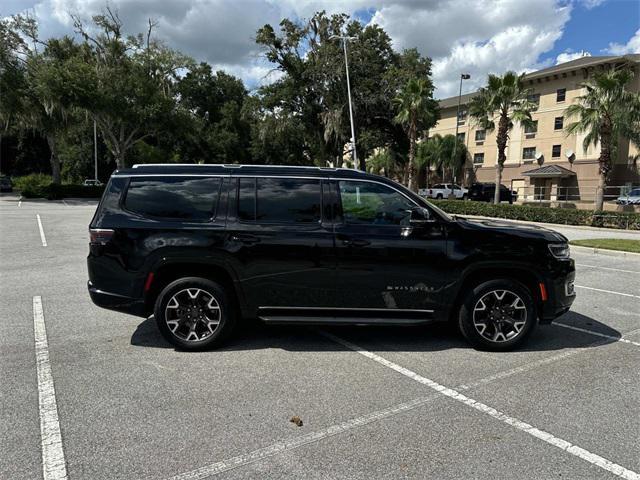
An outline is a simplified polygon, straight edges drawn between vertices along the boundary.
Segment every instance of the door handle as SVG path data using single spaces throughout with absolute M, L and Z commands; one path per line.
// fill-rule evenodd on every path
M 342 240 L 344 246 L 362 247 L 368 246 L 372 243 L 370 241 L 363 239 L 356 239 L 346 238 Z
M 230 237 L 232 241 L 250 245 L 260 242 L 260 238 L 254 235 L 248 234 L 234 234 Z

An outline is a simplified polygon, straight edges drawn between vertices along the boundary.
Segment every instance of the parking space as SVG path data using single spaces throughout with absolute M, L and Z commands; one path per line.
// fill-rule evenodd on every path
M 0 479 L 54 478 L 59 479 L 173 478 L 183 480 L 210 478 L 566 478 L 640 479 L 640 258 L 605 256 L 575 250 L 577 298 L 573 308 L 553 325 L 539 327 L 523 349 L 503 354 L 476 351 L 468 346 L 454 329 L 445 325 L 410 328 L 318 328 L 270 327 L 251 323 L 222 350 L 196 353 L 177 352 L 162 339 L 153 322 L 94 307 L 86 291 L 87 227 L 96 205 L 92 201 L 32 202 L 5 195 L 0 198 L 0 384 Z M 50 366 L 60 430 L 59 440 L 67 468 L 56 470 L 46 454 L 57 438 L 40 424 L 45 417 L 41 368 Z M 47 341 L 48 362 L 36 358 L 33 297 L 40 297 Z M 303 419 L 300 428 L 289 421 L 296 414 Z M 47 243 L 43 247 L 37 214 Z

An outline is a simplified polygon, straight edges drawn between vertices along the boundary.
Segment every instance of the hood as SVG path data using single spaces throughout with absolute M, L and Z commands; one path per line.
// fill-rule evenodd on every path
M 528 239 L 539 240 L 544 240 L 550 243 L 568 242 L 568 239 L 563 235 L 553 230 L 535 225 L 507 221 L 483 219 L 469 219 L 462 217 L 456 217 L 457 222 L 463 229 L 479 231 L 492 232 Z

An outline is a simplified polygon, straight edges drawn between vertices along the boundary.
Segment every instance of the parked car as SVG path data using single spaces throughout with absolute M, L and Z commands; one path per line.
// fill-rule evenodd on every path
M 468 190 L 458 185 L 445 183 L 446 184 L 437 184 L 430 188 L 423 189 L 422 188 L 423 192 L 422 196 L 429 198 L 440 199 L 445 199 L 452 195 L 457 199 L 467 199 L 468 194 Z
M 640 188 L 635 188 L 631 190 L 625 195 L 622 195 L 617 198 L 616 203 L 620 205 L 640 205 Z
M 85 179 L 84 183 L 83 181 L 83 186 L 102 186 L 103 184 L 103 183 L 96 179 Z
M 0 192 L 12 192 L 13 190 L 13 184 L 11 178 L 6 176 L 2 176 L 1 178 L 0 176 Z
M 162 335 L 177 348 L 192 350 L 218 346 L 246 319 L 257 318 L 268 324 L 329 324 L 410 325 L 453 321 L 472 344 L 482 349 L 510 350 L 523 342 L 538 322 L 548 323 L 568 310 L 574 299 L 573 285 L 575 269 L 565 237 L 553 231 L 534 226 L 452 217 L 409 190 L 386 178 L 352 170 L 305 167 L 195 165 L 144 165 L 114 172 L 89 227 L 88 290 L 95 305 L 147 318 L 152 313 Z
M 470 188 L 468 195 L 469 199 L 475 201 L 493 202 L 495 194 L 495 183 L 473 183 Z M 503 185 L 500 185 L 500 202 L 506 201 L 511 204 L 514 202 L 513 192 Z

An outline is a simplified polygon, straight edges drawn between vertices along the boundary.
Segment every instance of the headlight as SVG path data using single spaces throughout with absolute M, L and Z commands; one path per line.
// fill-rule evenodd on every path
M 559 244 L 549 244 L 548 247 L 551 253 L 555 258 L 562 259 L 566 259 L 570 257 L 570 249 L 568 243 L 563 243 Z

